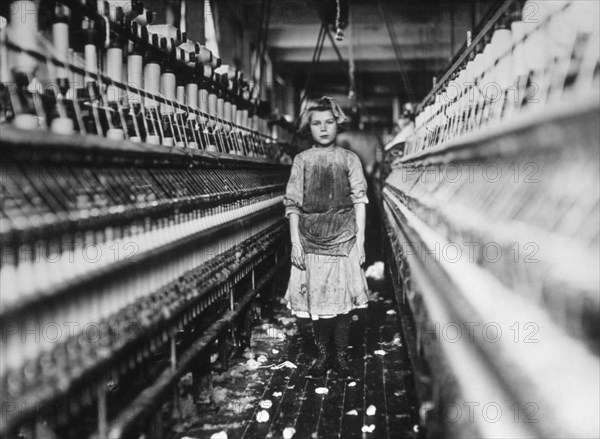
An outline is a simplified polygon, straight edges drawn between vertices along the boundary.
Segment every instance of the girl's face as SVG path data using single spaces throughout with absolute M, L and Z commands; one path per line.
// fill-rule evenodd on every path
M 327 110 L 328 111 L 316 111 L 312 113 L 310 120 L 310 127 L 313 140 L 320 146 L 326 147 L 332 145 L 335 141 L 337 134 L 337 123 L 331 111 Z

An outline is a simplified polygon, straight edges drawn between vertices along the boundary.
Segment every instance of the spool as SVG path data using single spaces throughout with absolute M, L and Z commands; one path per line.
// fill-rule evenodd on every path
M 242 114 L 241 125 L 246 128 L 249 128 L 248 123 L 249 118 L 248 115 L 249 114 L 247 109 L 243 109 L 245 110 L 242 110 Z
M 122 129 L 112 128 L 108 129 L 106 135 L 107 139 L 119 141 L 124 139 L 124 132 Z
M 208 96 L 208 114 L 212 116 L 216 116 L 217 114 L 217 95 L 213 93 L 209 93 Z M 213 124 L 209 119 L 209 123 L 212 125 Z
M 479 65 L 478 65 L 480 81 L 484 87 L 494 81 L 494 64 L 497 58 L 497 53 L 494 47 L 493 42 L 486 45 L 479 61 Z
M 69 91 L 69 95 L 73 95 L 69 98 L 74 99 L 77 93 L 76 90 L 84 87 L 84 76 L 76 72 L 70 71 L 69 81 L 72 87 Z M 69 49 L 69 63 L 72 65 L 81 65 L 84 61 L 82 53 L 75 52 L 71 49 Z
M 85 68 L 87 72 L 93 73 L 97 73 L 98 71 L 97 50 L 95 45 L 91 44 L 86 44 L 84 50 Z M 86 84 L 96 82 L 96 80 L 90 76 L 86 74 L 85 81 Z
M 143 65 L 143 58 L 141 54 L 132 53 L 128 56 L 127 69 L 127 81 L 128 85 L 136 88 L 137 89 L 143 89 L 143 76 L 144 72 Z M 130 93 L 129 100 L 130 104 L 139 103 L 141 102 L 140 97 L 137 93 Z
M 160 82 L 160 91 L 164 98 L 171 100 L 176 100 L 177 96 L 177 91 L 176 78 L 174 73 L 167 70 L 161 75 Z M 161 103 L 160 109 L 162 114 L 174 114 L 174 107 L 168 104 Z
M 9 70 L 8 51 L 7 47 L 3 44 L 6 38 L 7 25 L 7 21 L 5 17 L 0 16 L 0 42 L 3 42 L 0 45 L 0 82 L 5 83 L 12 81 L 12 76 Z
M 123 52 L 122 48 L 118 47 L 111 47 L 107 49 L 107 61 L 106 74 L 112 79 L 118 82 L 122 82 L 123 70 Z
M 56 50 L 57 58 L 64 63 L 68 63 L 69 53 L 69 27 L 67 22 L 57 22 L 52 25 L 53 42 Z M 68 79 L 68 71 L 63 67 L 57 66 L 57 78 L 62 79 Z
M 160 93 L 160 82 L 161 84 L 160 65 L 154 62 L 150 62 L 145 65 L 143 73 L 144 75 L 144 90 L 150 93 L 156 94 Z M 154 99 L 150 98 L 145 98 L 144 103 L 146 107 L 156 107 L 157 103 Z
M 547 53 L 545 37 L 545 30 L 543 27 L 538 29 L 540 23 L 544 17 L 541 16 L 542 12 L 546 14 L 548 10 L 540 6 L 542 2 L 528 0 L 524 5 L 522 15 L 524 18 L 525 30 L 528 35 L 525 41 L 525 54 L 528 70 L 536 72 L 542 69 L 546 66 L 546 61 Z M 535 14 L 535 19 L 531 17 L 533 11 L 537 11 Z
M 183 105 L 184 105 L 186 100 L 185 97 L 185 87 L 183 86 L 177 86 L 176 97 L 177 102 Z M 179 108 L 175 111 L 179 114 L 181 114 L 185 113 L 185 110 Z
M 117 82 L 121 83 L 123 74 L 123 50 L 118 47 L 112 47 L 107 50 L 107 65 L 106 72 L 107 76 Z M 109 85 L 107 89 L 107 97 L 109 102 L 120 102 L 122 95 L 122 90 L 113 85 Z
M 200 89 L 199 92 L 199 103 L 198 101 L 200 111 L 205 114 L 208 114 L 208 97 L 209 95 L 208 90 L 204 89 Z M 201 123 L 205 124 L 207 122 L 207 118 L 204 116 L 200 116 L 200 119 Z
M 147 135 L 146 138 L 146 143 L 158 145 L 160 144 L 160 137 L 157 135 Z
M 443 94 L 444 99 L 448 102 L 454 102 L 457 98 L 460 92 L 461 88 L 461 83 L 457 80 L 449 82 L 447 87 Z
M 186 84 L 185 95 L 185 101 L 186 105 L 194 108 L 198 107 L 199 89 L 198 85 L 193 83 Z
M 223 120 L 224 118 L 224 102 L 223 98 L 218 97 L 216 103 L 216 114 L 219 119 Z M 219 122 L 218 123 L 218 128 L 221 129 L 223 128 L 223 124 Z
M 223 109 L 224 116 L 223 116 L 225 120 L 229 123 L 233 122 L 232 121 L 232 106 L 230 102 L 225 100 L 224 105 L 224 111 Z M 231 127 L 228 125 L 226 125 L 226 130 L 229 131 Z
M 185 92 L 185 101 L 186 105 L 187 105 L 193 109 L 198 109 L 198 99 L 199 95 L 198 88 L 198 84 L 191 83 L 186 85 Z M 191 110 L 188 115 L 188 120 L 192 121 L 197 119 L 197 114 Z
M 13 125 L 17 128 L 30 131 L 35 130 L 39 128 L 38 118 L 32 114 L 28 114 L 23 113 L 23 114 L 16 114 L 13 120 Z
M 474 64 L 474 60 L 469 60 L 465 68 L 464 84 L 465 84 L 464 88 L 469 87 L 469 85 L 465 85 L 471 83 L 472 83 L 475 77 L 474 72 L 475 69 Z
M 491 45 L 487 44 L 482 52 L 478 53 L 475 57 L 473 66 L 474 66 L 473 74 L 476 81 L 481 77 L 486 68 L 487 60 L 488 56 L 490 52 L 490 46 Z
M 59 117 L 52 120 L 51 125 L 51 131 L 58 134 L 71 135 L 74 131 L 74 124 L 72 120 L 68 118 L 63 118 Z
M 523 39 L 525 35 L 525 24 L 521 21 L 515 21 L 511 23 L 511 31 L 512 42 L 514 46 L 512 55 L 513 61 L 512 65 L 513 67 L 513 75 L 517 78 L 526 75 L 528 72 L 525 57 L 525 51 Z
M 513 62 L 512 55 L 510 51 L 512 46 L 512 31 L 508 29 L 498 29 L 493 33 L 492 43 L 498 59 L 494 75 L 496 81 L 501 88 L 505 90 L 513 84 L 515 78 L 513 76 Z
M 528 35 L 525 41 L 525 58 L 527 67 L 529 71 L 538 72 L 546 67 L 547 51 L 545 37 L 544 33 L 539 31 L 534 31 Z
M 553 57 L 564 58 L 568 58 L 573 50 L 577 36 L 580 31 L 578 20 L 579 17 L 575 17 L 574 21 L 570 16 L 569 9 L 563 13 L 558 13 L 550 17 L 546 32 L 549 46 L 552 47 L 552 53 Z M 598 16 L 596 16 L 596 20 L 598 20 Z
M 37 24 L 37 12 L 38 8 L 35 1 L 16 1 L 11 4 L 11 9 L 20 12 L 11 18 L 7 32 L 10 36 L 12 40 L 17 42 L 23 49 L 30 50 L 37 50 L 37 35 L 38 31 Z M 37 66 L 37 61 L 29 55 L 23 52 L 19 52 L 15 57 L 14 68 L 16 71 L 30 74 L 34 72 Z

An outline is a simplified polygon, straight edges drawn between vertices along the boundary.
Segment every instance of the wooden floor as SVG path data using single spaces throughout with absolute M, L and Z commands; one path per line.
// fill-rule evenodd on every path
M 418 417 L 413 375 L 396 307 L 393 291 L 389 283 L 368 281 L 373 293 L 363 328 L 353 320 L 351 332 L 351 365 L 358 376 L 353 387 L 350 381 L 342 381 L 332 372 L 322 379 L 306 379 L 306 373 L 315 358 L 303 350 L 302 343 L 296 331 L 296 325 L 288 310 L 281 306 L 270 321 L 254 328 L 250 354 L 266 356 L 267 362 L 258 370 L 247 370 L 244 357 L 232 360 L 233 366 L 223 373 L 213 375 L 212 384 L 205 390 L 206 404 L 192 404 L 190 395 L 182 389 L 178 416 L 181 420 L 170 439 L 203 439 L 224 431 L 229 439 L 282 438 L 285 428 L 295 428 L 294 439 L 341 438 L 362 438 L 417 439 L 418 433 L 413 429 L 418 422 Z M 383 260 L 380 221 L 376 203 L 367 204 L 366 251 L 367 265 Z M 261 410 L 260 403 L 269 399 L 273 404 L 267 411 L 270 418 L 265 422 L 257 422 L 256 417 Z M 279 365 L 286 361 L 292 362 L 297 368 L 270 369 L 269 365 Z M 314 392 L 317 387 L 326 387 L 329 394 L 321 395 Z M 369 184 L 369 199 L 375 202 L 374 185 Z M 375 415 L 367 416 L 367 408 L 372 405 L 376 408 Z M 363 432 L 363 426 L 374 426 L 373 432 Z M 386 353 L 382 356 L 374 353 L 380 350 Z
M 234 366 L 227 372 L 214 375 L 209 397 L 212 401 L 195 406 L 196 411 L 176 438 L 210 438 L 212 434 L 222 431 L 226 432 L 228 438 L 282 438 L 285 427 L 295 428 L 294 438 L 416 438 L 417 434 L 413 429 L 417 419 L 412 373 L 391 297 L 381 297 L 369 303 L 365 328 L 361 331 L 360 324 L 353 322 L 350 353 L 352 366 L 357 376 L 355 382 L 340 380 L 333 371 L 321 379 L 308 379 L 305 374 L 315 358 L 305 353 L 299 335 L 294 333 L 295 323 L 286 310 L 280 309 L 272 323 L 255 328 L 252 351 L 256 356 L 265 355 L 268 361 L 260 369 L 252 371 L 245 367 L 245 358 L 234 359 Z M 270 416 L 267 422 L 257 422 L 257 414 L 261 411 L 260 402 L 269 399 L 273 405 L 266 410 Z M 267 366 L 280 364 L 286 361 L 294 363 L 298 368 L 271 369 Z M 314 391 L 319 387 L 328 388 L 328 393 L 322 396 Z M 376 410 L 375 415 L 367 416 L 367 408 L 372 405 Z M 363 426 L 374 426 L 373 432 L 363 432 Z

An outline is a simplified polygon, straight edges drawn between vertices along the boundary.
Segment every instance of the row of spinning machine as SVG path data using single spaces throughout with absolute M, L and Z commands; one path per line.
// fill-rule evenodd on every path
M 229 341 L 248 343 L 249 316 L 259 311 L 254 298 L 272 295 L 276 277 L 286 265 L 285 226 L 281 203 L 290 167 L 275 163 L 280 145 L 270 135 L 266 119 L 270 105 L 259 100 L 259 86 L 244 79 L 242 72 L 226 66 L 203 45 L 191 41 L 175 26 L 152 24 L 153 13 L 140 2 L 62 1 L 17 1 L 3 4 L 0 55 L 0 147 L 2 156 L 1 263 L 1 436 L 34 438 L 49 429 L 62 438 L 138 436 L 146 432 L 162 438 L 160 408 L 185 371 L 201 369 L 217 340 L 222 364 L 227 362 Z
M 507 0 L 499 3 L 455 58 L 452 65 L 421 104 L 412 137 L 406 142 L 404 156 L 395 161 L 383 189 L 385 219 L 389 240 L 389 260 L 398 297 L 414 317 L 415 326 L 406 333 L 415 334 L 410 351 L 417 370 L 421 423 L 433 437 L 501 437 L 505 438 L 600 437 L 598 414 L 600 311 L 598 270 L 599 262 L 600 54 L 599 1 L 521 1 Z

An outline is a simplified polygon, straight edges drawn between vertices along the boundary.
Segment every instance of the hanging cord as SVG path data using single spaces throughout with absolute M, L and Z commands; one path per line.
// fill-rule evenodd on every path
M 348 63 L 349 88 L 348 97 L 351 102 L 353 109 L 357 103 L 355 73 L 355 64 L 353 44 L 354 40 L 353 37 L 354 23 L 352 20 L 352 11 L 350 1 L 348 5 Z
M 401 78 L 409 100 L 410 102 L 414 102 L 414 93 L 405 70 L 398 46 L 397 42 L 397 38 L 393 26 L 390 21 L 390 16 L 386 6 L 382 0 L 377 0 L 379 7 L 380 12 L 385 22 L 394 52 L 396 62 L 400 71 Z
M 339 60 L 339 61 L 345 65 L 345 62 L 341 53 L 334 40 L 332 36 L 331 37 L 331 33 L 328 28 L 326 31 L 328 37 L 331 42 L 335 52 Z
M 315 65 L 319 62 L 323 47 L 323 45 L 326 33 L 326 23 L 322 21 L 317 40 L 306 81 L 305 82 L 304 91 L 301 97 L 300 104 L 300 111 L 298 117 L 296 118 L 295 125 L 296 129 L 294 131 L 291 139 L 290 144 L 294 145 L 294 142 L 298 133 L 298 125 L 301 119 L 302 113 L 303 105 L 308 95 L 308 91 L 311 85 L 312 81 L 313 73 Z
M 344 34 L 342 29 L 340 21 L 341 15 L 341 11 L 340 0 L 336 0 L 336 20 L 335 24 L 336 28 L 336 40 L 341 42 L 344 38 Z
M 262 86 L 262 82 L 264 73 L 265 63 L 265 56 L 267 48 L 269 29 L 270 18 L 271 10 L 271 0 L 267 0 L 265 19 L 265 23 L 263 36 L 260 55 L 259 60 L 259 79 L 258 83 L 259 91 Z
M 268 25 L 268 21 L 265 25 L 266 7 L 267 0 L 263 0 L 261 5 L 260 20 L 255 45 L 254 55 L 252 60 L 251 71 L 254 79 L 256 80 L 260 75 L 260 70 L 257 75 L 257 68 L 259 68 L 260 62 L 260 56 L 262 52 L 261 45 L 263 40 L 263 36 L 265 32 L 265 26 Z
M 309 70 L 305 84 L 304 91 L 300 101 L 300 109 L 301 109 L 308 95 L 308 91 L 312 84 L 312 81 L 314 74 L 315 67 L 319 62 L 324 44 L 325 35 L 327 34 L 326 24 L 322 22 L 317 41 L 311 62 Z

